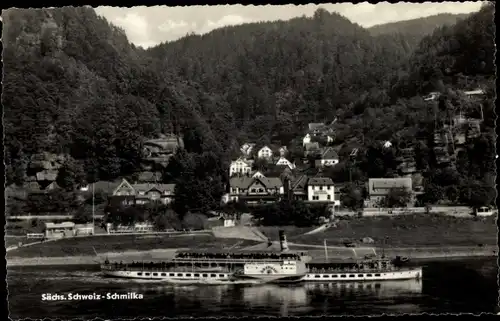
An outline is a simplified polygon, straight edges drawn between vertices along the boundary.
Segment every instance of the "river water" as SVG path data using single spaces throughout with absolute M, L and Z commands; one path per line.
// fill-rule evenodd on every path
M 100 318 L 152 317 L 163 316 L 167 317 L 274 316 L 369 315 L 410 313 L 497 313 L 498 295 L 496 258 L 475 259 L 420 263 L 424 268 L 422 280 L 400 281 L 296 284 L 292 285 L 178 285 L 166 284 L 160 281 L 143 281 L 105 278 L 100 275 L 97 266 L 72 266 L 8 267 L 9 310 L 11 319 L 26 318 Z M 134 293 L 143 295 L 143 299 L 99 300 L 42 300 L 43 294 L 70 294 L 119 294 Z

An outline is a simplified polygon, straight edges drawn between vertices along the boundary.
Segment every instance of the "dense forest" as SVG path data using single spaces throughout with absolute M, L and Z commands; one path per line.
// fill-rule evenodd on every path
M 249 140 L 261 143 L 276 141 L 288 145 L 303 134 L 308 122 L 337 120 L 335 144 L 344 144 L 341 154 L 353 146 L 362 148 L 361 158 L 354 164 L 344 161 L 331 174 L 336 182 L 348 180 L 347 167 L 352 174 L 351 180 L 362 185 L 368 177 L 392 176 L 393 164 L 379 150 L 379 141 L 390 140 L 395 147 L 417 146 L 417 167 L 424 175 L 428 189 L 444 194 L 452 186 L 463 199 L 471 198 L 471 190 L 483 190 L 489 203 L 494 195 L 491 177 L 495 175 L 495 125 L 494 4 L 487 4 L 481 10 L 451 25 L 456 16 L 446 16 L 441 26 L 435 29 L 436 20 L 421 21 L 431 33 L 426 36 L 406 31 L 415 28 L 410 22 L 399 32 L 392 32 L 397 24 L 365 29 L 340 15 L 320 9 L 311 17 L 301 17 L 286 21 L 264 22 L 221 28 L 204 35 L 192 35 L 145 50 L 130 43 L 123 31 L 96 14 L 92 8 L 12 9 L 3 11 L 4 74 L 2 102 L 4 109 L 6 184 L 22 184 L 26 176 L 26 168 L 31 155 L 44 151 L 69 155 L 62 172 L 78 181 L 111 180 L 135 172 L 142 156 L 141 138 L 155 136 L 161 133 L 175 133 L 184 136 L 185 152 L 179 154 L 167 169 L 166 181 L 193 182 L 206 198 L 215 199 L 227 178 L 228 162 L 242 143 Z M 440 168 L 433 159 L 432 138 L 438 119 L 445 119 L 458 108 L 471 117 L 478 117 L 478 108 L 456 92 L 478 87 L 486 89 L 487 98 L 482 104 L 484 118 L 480 137 L 468 141 L 466 149 L 455 167 Z M 432 90 L 443 93 L 438 103 L 429 105 L 420 98 Z M 181 178 L 177 168 L 191 164 L 193 170 L 185 169 Z M 217 186 L 217 192 L 206 192 L 202 186 Z M 198 193 L 185 203 L 200 203 Z

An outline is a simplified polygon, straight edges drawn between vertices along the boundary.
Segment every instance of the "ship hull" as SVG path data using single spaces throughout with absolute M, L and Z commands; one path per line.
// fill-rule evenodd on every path
M 307 273 L 303 279 L 303 281 L 310 282 L 329 282 L 333 281 L 337 282 L 370 281 L 399 280 L 422 279 L 422 268 L 410 268 L 393 271 L 367 272 L 343 272 L 345 273 L 337 272 L 313 273 Z
M 178 281 L 229 281 L 234 279 L 233 274 L 225 272 L 225 273 L 217 272 L 219 273 L 204 273 L 170 272 L 154 272 L 145 270 L 143 271 L 108 270 L 103 270 L 102 272 L 104 276 L 109 277 L 130 279 L 153 280 Z
M 285 283 L 300 282 L 304 279 L 305 275 L 306 274 L 288 275 L 281 275 L 277 274 L 271 275 L 262 275 L 258 274 L 260 275 L 237 275 L 238 279 L 258 280 L 259 281 L 267 283 Z

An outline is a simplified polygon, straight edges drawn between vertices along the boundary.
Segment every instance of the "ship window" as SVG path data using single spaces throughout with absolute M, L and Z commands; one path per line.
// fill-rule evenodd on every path
M 367 277 L 371 277 L 373 275 L 371 274 L 367 274 Z
M 182 273 L 178 273 L 177 276 L 180 277 L 184 275 Z
M 185 277 L 191 277 L 191 274 L 189 273 L 185 275 L 187 276 Z
M 380 274 L 378 273 L 376 273 L 375 276 L 380 276 Z
M 218 275 L 215 274 L 211 274 L 210 277 L 216 277 Z
M 199 277 L 199 275 L 200 274 L 196 273 L 195 272 L 194 277 Z
M 158 273 L 153 273 L 153 276 L 158 276 Z
M 224 274 L 219 274 L 219 277 L 224 277 Z
M 326 274 L 322 276 L 324 277 L 322 278 L 327 278 L 331 276 Z
M 202 277 L 207 277 L 209 275 L 207 274 L 202 274 Z
M 169 273 L 169 277 L 170 276 L 172 277 L 176 275 L 173 273 Z
M 353 274 L 349 275 L 349 277 L 356 277 L 354 276 L 356 275 Z
M 315 278 L 319 278 L 321 276 L 319 275 L 315 275 Z
M 358 274 L 358 277 L 363 277 L 363 274 Z
M 346 278 L 346 275 L 342 275 L 339 277 L 343 278 Z
M 146 276 L 149 276 L 151 274 L 149 273 L 145 273 Z
M 140 272 L 136 274 L 139 276 L 142 276 L 142 272 Z
M 161 276 L 166 276 L 166 273 L 161 273 Z
M 337 275 L 332 275 L 333 278 L 337 278 L 339 276 Z

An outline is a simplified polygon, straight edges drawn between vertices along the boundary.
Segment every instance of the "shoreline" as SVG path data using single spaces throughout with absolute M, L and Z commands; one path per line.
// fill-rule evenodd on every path
M 185 249 L 178 248 L 174 249 L 166 249 L 142 251 L 135 251 L 113 252 L 101 253 L 97 256 L 77 256 L 55 257 L 37 257 L 31 258 L 11 257 L 13 258 L 6 257 L 7 267 L 26 266 L 74 265 L 87 265 L 98 264 L 108 258 L 112 261 L 147 261 L 168 260 L 172 258 L 176 251 Z M 489 245 L 480 248 L 472 246 L 467 247 L 441 248 L 434 247 L 422 248 L 388 248 L 384 249 L 384 254 L 389 257 L 395 257 L 396 255 L 409 257 L 413 261 L 445 260 L 452 259 L 498 257 L 498 246 Z M 352 257 L 352 249 L 346 248 L 340 253 L 329 253 L 333 256 L 345 259 Z M 325 259 L 324 250 L 314 250 L 308 252 L 313 255 L 315 261 Z M 382 253 L 380 248 L 375 248 L 378 254 Z

